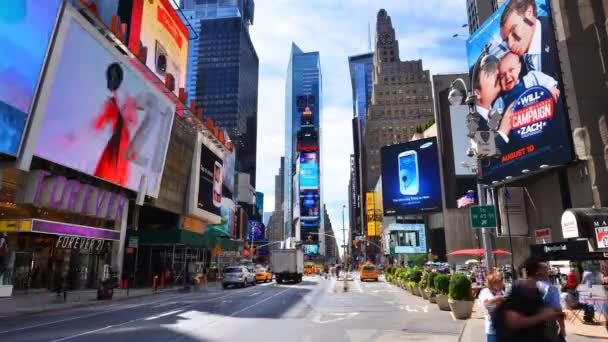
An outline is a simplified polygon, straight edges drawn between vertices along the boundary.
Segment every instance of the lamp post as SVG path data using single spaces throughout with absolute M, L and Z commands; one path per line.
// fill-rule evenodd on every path
M 343 205 L 342 208 L 342 222 L 343 228 L 342 226 L 343 234 L 343 246 L 344 252 L 343 256 L 344 280 L 344 291 L 347 291 L 348 287 L 347 280 L 347 256 L 346 237 L 346 233 L 344 217 L 344 213 L 346 206 L 347 205 Z
M 462 91 L 456 88 L 456 83 L 461 83 L 464 90 L 467 95 L 464 104 L 468 105 L 469 111 L 466 118 L 469 130 L 468 137 L 473 139 L 477 130 L 480 115 L 476 109 L 476 95 L 469 91 L 465 81 L 460 78 L 458 78 L 451 83 L 451 90 L 448 96 L 449 100 L 452 105 L 459 105 L 463 103 L 463 95 Z M 491 271 L 492 251 L 490 233 L 487 228 L 482 228 L 482 236 L 484 255 L 486 262 L 486 268 L 488 275 Z M 478 202 L 480 206 L 485 205 L 486 201 L 485 186 L 477 179 L 477 184 Z M 467 151 L 467 156 L 477 156 L 477 171 L 481 172 L 481 156 L 471 146 Z

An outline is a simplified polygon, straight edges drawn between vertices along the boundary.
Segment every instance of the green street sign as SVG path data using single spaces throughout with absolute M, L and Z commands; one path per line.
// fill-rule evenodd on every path
M 471 206 L 470 208 L 471 224 L 472 228 L 496 228 L 497 225 L 496 220 L 495 207 L 491 205 L 489 206 Z

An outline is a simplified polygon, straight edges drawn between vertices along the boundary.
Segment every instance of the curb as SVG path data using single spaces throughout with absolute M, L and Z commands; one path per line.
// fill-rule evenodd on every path
M 458 337 L 458 342 L 462 342 L 462 337 L 463 339 L 464 332 L 467 327 L 470 320 L 468 318 L 463 325 L 461 329 L 460 333 Z

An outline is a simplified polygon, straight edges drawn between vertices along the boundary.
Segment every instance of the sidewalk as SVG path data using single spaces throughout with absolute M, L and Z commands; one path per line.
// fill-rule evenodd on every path
M 589 325 L 583 324 L 580 320 L 573 323 L 568 321 L 566 323 L 566 331 L 567 333 L 566 340 L 570 342 L 598 341 L 608 337 L 605 327 L 601 325 Z M 486 342 L 484 319 L 483 315 L 477 308 L 477 301 L 476 301 L 471 319 L 466 322 L 463 330 L 458 341 L 465 342 Z
M 128 290 L 128 296 L 126 289 L 114 289 L 113 300 L 97 300 L 97 289 L 90 289 L 66 292 L 66 301 L 64 301 L 63 292 L 59 298 L 55 292 L 44 292 L 25 294 L 18 294 L 5 298 L 0 298 L 0 318 L 5 317 L 55 311 L 86 306 L 110 304 L 116 302 L 134 298 L 176 292 L 182 289 L 182 286 L 174 286 L 153 292 L 151 288 L 137 288 Z M 219 284 L 209 283 L 207 288 L 193 291 L 204 291 L 219 288 Z

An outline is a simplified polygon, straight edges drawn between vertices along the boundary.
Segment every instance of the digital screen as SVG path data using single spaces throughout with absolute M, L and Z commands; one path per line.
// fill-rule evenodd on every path
M 427 253 L 425 228 L 424 224 L 389 224 L 389 230 L 390 232 L 388 236 L 390 251 L 397 254 L 418 253 Z
M 442 210 L 440 176 L 439 171 L 437 142 L 436 138 L 428 138 L 399 144 L 382 147 L 381 152 L 382 174 L 382 205 L 385 215 L 409 215 Z
M 257 210 L 260 217 L 263 217 L 264 199 L 264 193 L 260 192 L 256 192 L 255 196 L 256 204 L 256 210 Z
M 304 127 L 297 133 L 297 151 L 301 152 L 305 152 L 318 151 L 319 148 L 318 135 L 315 129 L 311 127 Z
M 301 233 L 300 240 L 305 244 L 315 244 L 319 242 L 319 231 L 318 222 L 316 226 L 306 227 L 308 226 L 301 227 Z
M 222 197 L 222 160 L 203 143 L 201 147 L 198 196 L 198 201 L 197 205 L 198 209 L 204 210 L 215 215 L 221 215 Z
M 225 236 L 234 236 L 235 232 L 235 222 L 236 224 L 235 215 L 235 207 L 234 202 L 230 199 L 223 197 L 222 200 L 220 210 L 220 220 L 221 220 L 219 224 L 207 224 L 207 230 L 211 229 L 217 231 L 219 231 L 225 234 Z
M 67 10 L 58 31 L 58 40 L 63 44 L 56 44 L 49 63 L 55 66 L 54 74 L 50 72 L 42 86 L 42 91 L 48 92 L 48 100 L 45 107 L 39 106 L 35 112 L 42 117 L 41 126 L 35 150 L 37 156 L 138 192 L 143 175 L 147 178 L 146 194 L 153 197 L 158 195 L 160 179 L 163 169 L 175 108 L 175 104 L 134 68 L 128 60 L 114 48 L 105 44 L 106 38 L 95 32 L 89 33 L 80 25 L 89 25 L 79 14 Z
M 235 152 L 225 151 L 223 162 L 222 164 L 223 168 L 222 194 L 224 197 L 232 199 L 234 194 L 234 189 L 235 177 L 234 179 L 235 171 Z
M 507 0 L 467 41 L 467 58 L 475 92 L 484 94 L 483 98 L 478 96 L 476 105 L 479 126 L 477 131 L 488 131 L 494 124 L 499 133 L 493 138 L 498 150 L 498 156 L 484 158 L 482 165 L 482 182 L 487 184 L 496 181 L 503 181 L 508 177 L 516 177 L 549 166 L 558 166 L 573 160 L 573 153 L 570 141 L 571 133 L 564 97 L 563 85 L 550 7 L 551 3 L 547 0 L 535 0 L 519 9 L 520 2 Z M 479 137 L 492 138 L 484 132 Z M 491 117 L 500 118 L 494 121 Z
M 24 130 L 39 80 L 46 53 L 62 0 L 12 0 L 4 1 L 0 7 L 0 72 L 0 133 L 0 154 L 6 154 L 16 156 L 19 150 Z
M 252 220 L 248 220 L 248 240 L 259 241 L 263 239 L 264 237 L 264 226 L 262 222 Z
M 300 203 L 301 212 L 300 216 L 301 220 L 314 220 L 319 218 L 320 208 L 320 202 L 319 195 L 318 191 L 309 190 L 305 190 L 300 192 Z
M 318 189 L 319 185 L 319 166 L 317 158 L 317 153 L 313 152 L 304 152 L 300 154 L 300 179 L 299 181 L 300 189 Z
M 319 245 L 314 244 L 312 245 L 303 245 L 305 255 L 315 255 L 319 254 Z

